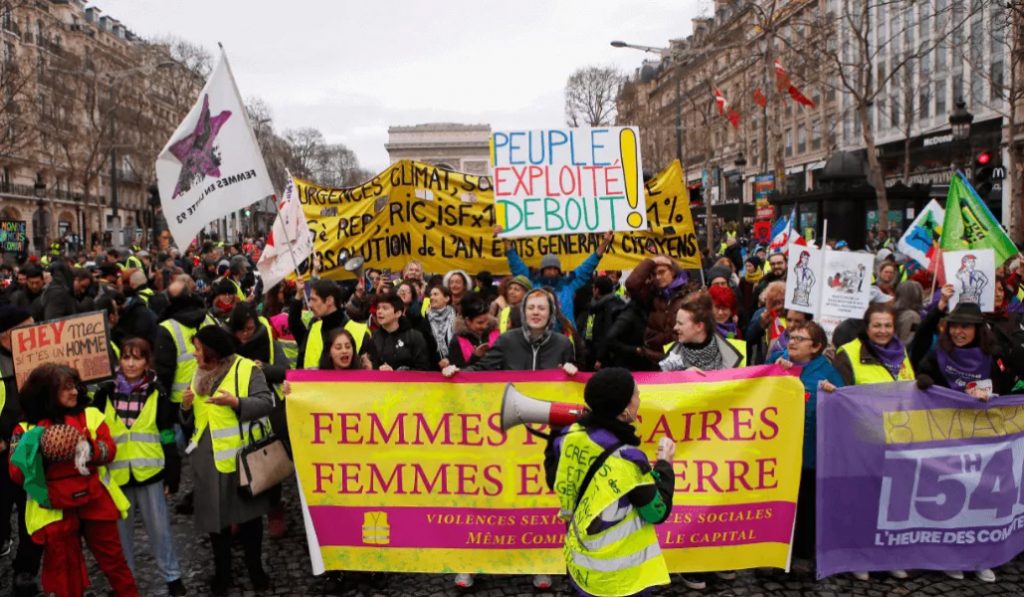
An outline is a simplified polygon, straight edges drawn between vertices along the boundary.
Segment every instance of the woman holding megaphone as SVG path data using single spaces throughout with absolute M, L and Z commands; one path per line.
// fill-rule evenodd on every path
M 587 382 L 583 393 L 589 412 L 555 438 L 545 464 L 548 481 L 560 500 L 560 517 L 568 523 L 565 545 L 566 565 L 571 583 L 582 595 L 636 595 L 653 586 L 670 584 L 669 576 L 654 527 L 667 519 L 671 511 L 674 479 L 671 461 L 675 452 L 675 443 L 665 436 L 659 443 L 656 463 L 652 467 L 647 457 L 638 447 L 641 442 L 635 428 L 640 402 L 638 389 L 632 374 L 625 369 L 612 367 L 599 370 Z

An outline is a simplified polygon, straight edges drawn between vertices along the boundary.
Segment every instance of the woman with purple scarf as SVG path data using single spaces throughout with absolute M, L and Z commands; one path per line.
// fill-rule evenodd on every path
M 936 329 L 939 331 L 938 340 L 933 347 L 919 363 L 917 386 L 922 389 L 937 385 L 964 392 L 981 401 L 989 401 L 992 397 L 1011 392 L 1015 379 L 1015 374 L 976 303 L 960 303 L 944 318 L 953 289 L 951 285 L 944 286 L 939 302 L 925 317 L 915 342 L 915 349 L 925 342 L 930 342 Z M 978 579 L 984 582 L 995 582 L 996 576 L 992 569 L 980 569 L 975 572 Z M 947 575 L 955 579 L 963 579 L 963 573 L 959 571 L 946 571 Z
M 914 371 L 903 342 L 895 334 L 896 312 L 891 302 L 884 303 L 872 303 L 864 314 L 864 328 L 855 339 L 840 346 L 837 351 L 833 364 L 842 377 L 846 385 L 859 385 L 897 381 L 910 381 L 914 379 Z M 895 569 L 890 571 L 891 576 L 902 580 L 908 576 L 906 570 Z M 868 571 L 854 572 L 854 576 L 859 580 L 866 580 L 870 577 Z

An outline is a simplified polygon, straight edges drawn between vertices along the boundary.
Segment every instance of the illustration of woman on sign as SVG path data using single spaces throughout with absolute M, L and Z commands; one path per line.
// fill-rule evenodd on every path
M 959 301 L 963 302 L 981 304 L 981 296 L 989 282 L 988 278 L 983 272 L 975 270 L 976 262 L 976 256 L 972 254 L 967 254 L 962 258 L 961 265 L 956 274 L 959 286 L 960 294 Z
M 810 296 L 816 280 L 815 276 L 809 264 L 810 253 L 806 250 L 801 252 L 798 262 L 794 268 L 794 274 L 796 277 L 796 286 L 794 291 L 793 300 L 793 304 L 810 307 Z

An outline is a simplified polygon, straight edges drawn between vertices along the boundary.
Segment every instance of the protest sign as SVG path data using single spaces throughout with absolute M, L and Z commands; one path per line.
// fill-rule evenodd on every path
M 498 220 L 508 238 L 537 235 L 647 230 L 647 221 L 638 127 L 603 127 L 495 131 L 491 138 L 491 161 Z
M 918 390 L 914 381 L 848 386 L 830 394 L 820 394 L 817 403 L 817 566 L 819 578 L 842 572 L 900 569 L 953 570 L 996 568 L 1024 551 L 1024 506 L 1018 491 L 1024 484 L 1020 474 L 1024 460 L 1024 395 L 1001 396 L 991 402 L 981 402 L 961 392 L 935 386 L 926 391 Z
M 112 371 L 108 350 L 109 345 L 106 312 L 96 311 L 53 320 L 36 325 L 11 329 L 12 356 L 17 385 L 20 389 L 33 369 L 44 363 L 55 363 L 67 365 L 77 370 L 84 382 L 112 376 Z
M 791 246 L 789 251 L 788 270 L 786 281 L 785 308 L 816 315 L 820 312 L 820 304 L 824 279 L 822 275 L 823 259 L 823 251 L 810 246 Z
M 322 268 L 321 276 L 331 279 L 353 278 L 353 274 L 343 269 L 339 254 L 361 255 L 370 267 L 399 271 L 410 260 L 420 261 L 426 271 L 444 272 L 456 268 L 472 272 L 487 271 L 497 274 L 509 273 L 503 240 L 494 237 L 494 227 L 498 222 L 490 178 L 454 172 L 423 163 L 400 161 L 358 187 L 332 188 L 299 179 L 294 180 Z M 632 269 L 643 259 L 666 253 L 682 268 L 700 268 L 699 248 L 678 160 L 646 183 L 649 230 L 618 234 L 600 263 L 603 269 Z M 576 267 L 598 248 L 602 235 L 595 233 L 510 239 L 517 252 L 529 266 L 538 267 L 543 254 L 557 254 L 566 272 Z
M 944 208 L 933 198 L 918 215 L 898 242 L 897 247 L 899 252 L 913 259 L 926 268 L 930 268 L 932 259 L 942 232 L 942 226 L 944 219 Z
M 525 395 L 551 401 L 581 403 L 586 373 L 570 378 L 560 371 L 461 373 L 449 381 L 436 373 L 351 371 L 289 371 L 288 421 L 314 574 L 325 569 L 439 573 L 452 571 L 453 562 L 463 571 L 511 574 L 564 573 L 562 550 L 565 526 L 558 517 L 559 500 L 545 484 L 543 443 L 520 426 L 504 433 L 499 426 L 503 389 L 510 382 Z M 638 428 L 642 450 L 653 458 L 660 437 L 670 436 L 678 442 L 675 458 L 675 502 L 669 519 L 657 529 L 670 572 L 788 566 L 800 472 L 804 414 L 803 387 L 796 377 L 773 365 L 702 373 L 635 373 L 642 398 Z
M 821 310 L 823 315 L 845 319 L 851 318 L 860 319 L 870 304 L 870 294 L 873 259 L 872 254 L 828 250 L 824 252 L 822 273 L 824 282 L 822 287 Z
M 274 193 L 259 146 L 249 124 L 247 113 L 234 80 L 226 55 L 222 52 L 196 103 L 171 137 L 157 158 L 156 169 L 161 205 L 170 231 L 179 246 L 187 246 L 207 223 L 241 209 Z
M 19 220 L 0 220 L 0 253 L 10 253 L 23 254 L 27 253 L 28 247 L 28 242 L 26 228 L 26 222 Z
M 949 304 L 949 309 L 953 309 L 961 301 L 979 304 L 982 312 L 994 312 L 995 294 L 995 255 L 993 249 L 977 249 L 962 251 L 948 251 L 941 254 L 946 283 L 954 285 L 954 292 Z

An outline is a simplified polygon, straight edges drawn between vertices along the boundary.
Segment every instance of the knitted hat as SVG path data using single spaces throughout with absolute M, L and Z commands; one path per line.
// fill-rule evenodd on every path
M 751 264 L 754 266 L 755 270 L 761 268 L 763 262 L 760 258 L 755 255 L 752 255 L 747 258 L 746 262 Z
M 721 277 L 725 279 L 727 283 L 731 280 L 732 272 L 728 267 L 722 266 L 714 266 L 708 271 L 707 282 L 710 285 L 714 279 Z
M 30 319 L 31 315 L 29 311 L 20 307 L 12 305 L 0 305 L 0 333 L 5 332 Z
M 618 367 L 610 367 L 601 369 L 592 375 L 585 385 L 584 392 L 584 399 L 586 404 L 595 415 L 602 418 L 613 419 L 625 410 L 631 400 L 636 387 L 636 383 L 631 373 L 626 369 Z
M 523 275 L 519 275 L 509 279 L 508 284 L 516 284 L 520 286 L 527 292 L 533 289 L 533 286 L 530 279 Z
M 223 294 L 236 295 L 237 290 L 234 284 L 228 279 L 225 278 L 220 280 L 215 284 L 213 286 L 211 290 L 211 297 L 215 297 Z
M 194 337 L 205 347 L 210 349 L 222 358 L 230 356 L 235 353 L 235 348 L 234 339 L 230 333 L 217 325 L 209 325 L 201 328 Z
M 556 255 L 550 253 L 543 256 L 540 263 L 539 269 L 542 271 L 547 268 L 553 267 L 558 269 L 561 273 L 562 270 L 559 257 Z

